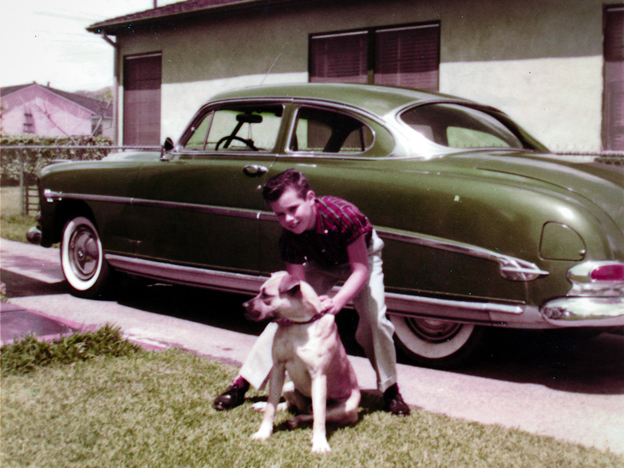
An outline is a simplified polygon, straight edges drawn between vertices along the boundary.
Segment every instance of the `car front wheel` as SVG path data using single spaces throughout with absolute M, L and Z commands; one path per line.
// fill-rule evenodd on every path
M 440 368 L 448 368 L 460 366 L 468 361 L 474 354 L 483 340 L 485 332 L 483 328 L 474 325 L 421 318 L 410 318 L 394 315 L 388 316 L 395 327 L 395 334 L 399 348 L 404 351 L 406 355 L 416 363 L 427 367 Z
M 104 256 L 99 235 L 94 225 L 88 218 L 79 216 L 74 218 L 67 222 L 63 230 L 61 249 L 61 265 L 63 273 L 72 290 L 73 295 L 88 298 L 94 298 L 102 293 L 109 275 L 109 268 Z

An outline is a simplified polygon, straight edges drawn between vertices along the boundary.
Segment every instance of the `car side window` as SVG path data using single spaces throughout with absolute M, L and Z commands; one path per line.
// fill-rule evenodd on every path
M 213 109 L 204 116 L 202 120 L 191 127 L 191 134 L 184 145 L 185 149 L 193 151 L 216 151 L 220 152 L 237 151 L 273 151 L 276 145 L 283 114 L 283 107 L 279 105 L 241 105 L 233 106 L 229 105 Z
M 401 120 L 411 128 L 433 142 L 443 146 L 455 148 L 523 148 L 522 142 L 501 122 L 492 116 L 482 111 L 464 106 L 452 104 L 430 104 L 415 107 L 402 113 Z
M 294 128 L 289 141 L 288 148 L 290 152 L 305 152 L 349 154 L 362 153 L 372 146 L 374 138 L 372 130 L 361 121 L 350 116 L 336 111 L 311 107 L 300 107 L 297 112 Z

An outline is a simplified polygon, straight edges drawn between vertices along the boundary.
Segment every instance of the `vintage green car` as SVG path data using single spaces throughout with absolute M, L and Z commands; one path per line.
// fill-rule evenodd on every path
M 457 364 L 467 358 L 479 343 L 486 326 L 531 329 L 591 328 L 597 331 L 624 326 L 624 181 L 621 160 L 595 157 L 566 157 L 553 155 L 501 111 L 451 96 L 402 89 L 340 84 L 303 84 L 249 88 L 220 94 L 198 111 L 176 145 L 168 138 L 161 152 L 112 154 L 101 161 L 58 164 L 43 169 L 40 179 L 40 224 L 28 236 L 45 247 L 61 241 L 61 263 L 66 280 L 78 296 L 96 297 L 113 270 L 168 282 L 252 294 L 269 273 L 285 268 L 278 254 L 279 224 L 261 198 L 260 188 L 267 178 L 293 167 L 305 173 L 316 193 L 339 196 L 354 203 L 367 215 L 386 244 L 383 252 L 387 303 L 399 345 L 419 364 L 442 367 Z

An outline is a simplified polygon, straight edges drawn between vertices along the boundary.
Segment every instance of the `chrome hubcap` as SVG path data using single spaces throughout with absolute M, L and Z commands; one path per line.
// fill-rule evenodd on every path
M 406 321 L 412 332 L 425 341 L 433 343 L 438 343 L 447 341 L 453 338 L 461 329 L 463 325 L 459 323 L 448 322 L 429 319 L 407 319 Z
M 96 237 L 92 230 L 85 226 L 79 226 L 71 237 L 69 245 L 69 257 L 73 271 L 81 280 L 90 280 L 97 270 L 99 259 L 99 250 Z

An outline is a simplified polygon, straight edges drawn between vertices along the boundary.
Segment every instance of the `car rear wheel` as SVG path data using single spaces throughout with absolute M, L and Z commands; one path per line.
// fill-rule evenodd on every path
M 439 368 L 448 368 L 460 366 L 471 358 L 483 340 L 485 332 L 483 328 L 474 325 L 420 318 L 410 318 L 394 315 L 388 316 L 395 327 L 395 334 L 399 348 L 411 359 L 418 364 L 428 367 Z
M 67 222 L 63 230 L 61 249 L 61 265 L 63 273 L 72 290 L 72 294 L 87 298 L 94 298 L 102 293 L 109 275 L 109 267 L 104 257 L 101 243 L 98 232 L 91 220 L 85 217 L 80 216 L 74 218 Z

